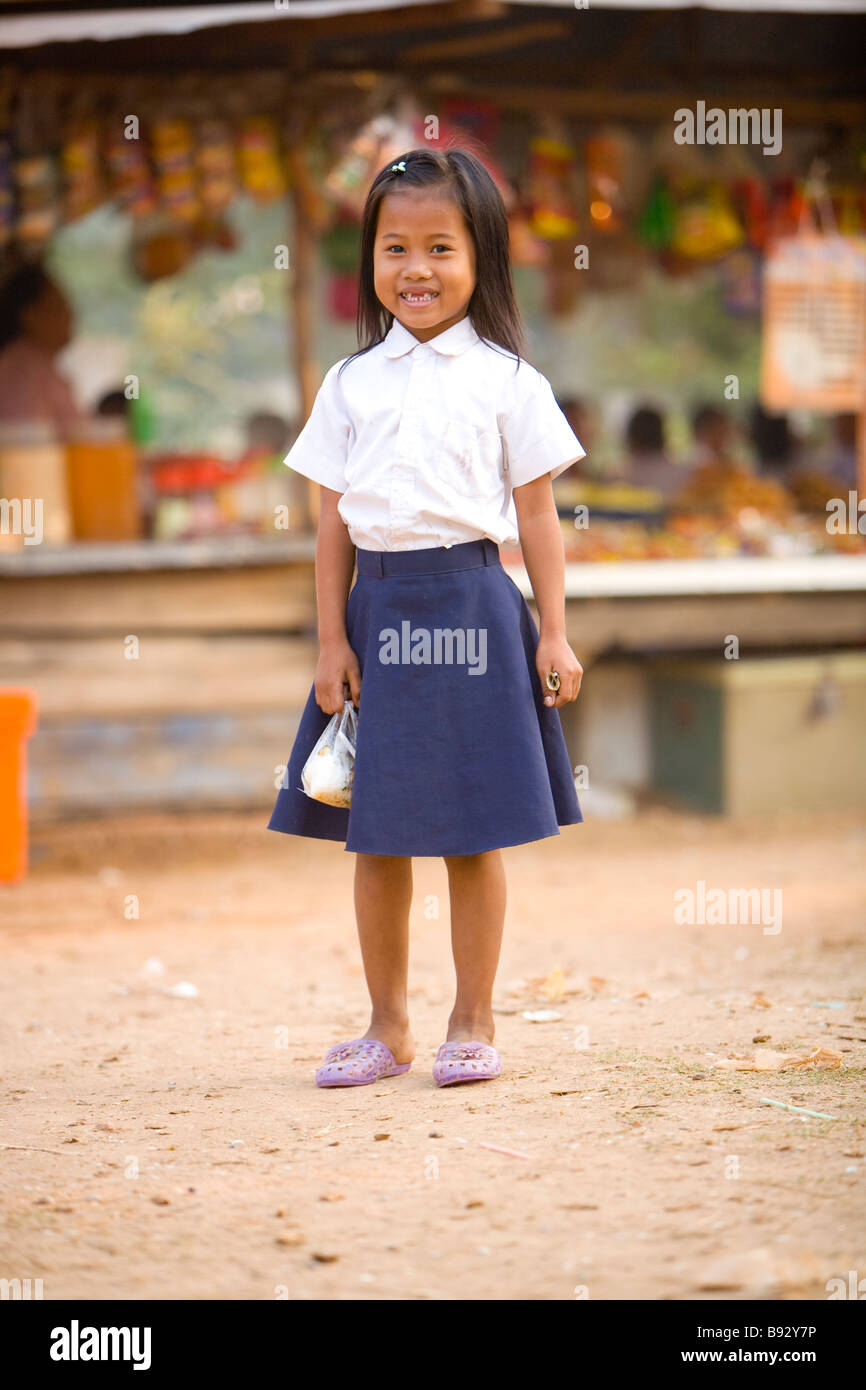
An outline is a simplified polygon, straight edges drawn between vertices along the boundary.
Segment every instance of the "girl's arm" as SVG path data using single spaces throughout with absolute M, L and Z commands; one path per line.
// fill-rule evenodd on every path
M 539 643 L 536 656 L 537 669 L 547 705 L 557 707 L 576 699 L 584 671 L 566 639 L 564 586 L 564 546 L 549 473 L 512 489 L 523 556 L 539 613 Z M 560 675 L 560 688 L 555 696 L 547 689 L 546 676 L 553 669 Z
M 349 686 L 353 704 L 359 706 L 361 681 L 359 664 L 347 636 L 345 620 L 346 606 L 355 565 L 355 548 L 349 536 L 348 530 L 336 508 L 342 494 L 322 486 L 316 553 L 316 583 L 319 645 L 320 649 L 314 680 L 317 705 L 326 713 L 333 714 L 342 711 L 346 696 L 345 685 Z

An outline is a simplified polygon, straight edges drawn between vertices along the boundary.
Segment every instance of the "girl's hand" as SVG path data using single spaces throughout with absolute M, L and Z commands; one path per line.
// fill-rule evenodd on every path
M 359 709 L 361 685 L 361 675 L 358 660 L 348 640 L 344 638 L 321 645 L 314 678 L 316 704 L 328 715 L 342 712 L 346 698 L 351 698 L 353 705 Z
M 536 654 L 536 663 L 546 706 L 557 708 L 576 699 L 581 685 L 583 669 L 564 637 L 545 637 L 542 632 Z M 555 693 L 549 690 L 546 678 L 550 671 L 556 671 L 560 678 L 560 689 Z

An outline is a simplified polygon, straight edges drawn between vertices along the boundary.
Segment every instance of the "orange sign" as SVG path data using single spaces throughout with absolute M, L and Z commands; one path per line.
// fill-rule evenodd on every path
M 760 392 L 763 406 L 774 412 L 795 408 L 832 412 L 861 412 L 866 398 L 866 237 L 811 234 L 778 240 L 768 245 L 763 274 L 763 325 Z

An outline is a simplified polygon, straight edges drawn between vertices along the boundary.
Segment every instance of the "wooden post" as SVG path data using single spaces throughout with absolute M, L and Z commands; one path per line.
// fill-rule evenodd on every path
M 315 356 L 315 304 L 314 300 L 315 244 L 312 210 L 307 192 L 307 176 L 301 149 L 296 146 L 289 150 L 289 164 L 291 171 L 291 202 L 294 219 L 294 236 L 292 244 L 291 318 L 294 336 L 294 361 L 302 413 L 302 423 L 308 420 L 320 382 L 321 376 Z M 304 524 L 318 525 L 320 498 L 319 486 L 311 480 L 307 480 Z

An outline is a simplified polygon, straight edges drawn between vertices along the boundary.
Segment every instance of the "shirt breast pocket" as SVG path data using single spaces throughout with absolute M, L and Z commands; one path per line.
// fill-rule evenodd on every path
M 461 496 L 486 500 L 501 493 L 506 464 L 503 438 L 498 432 L 481 427 L 470 421 L 450 419 L 446 427 L 443 438 L 443 468 L 446 479 Z

